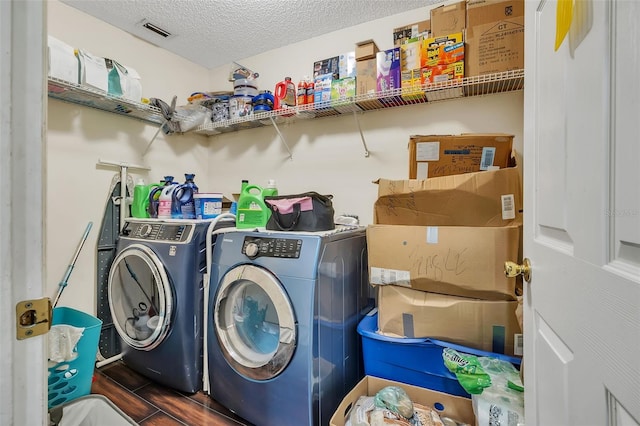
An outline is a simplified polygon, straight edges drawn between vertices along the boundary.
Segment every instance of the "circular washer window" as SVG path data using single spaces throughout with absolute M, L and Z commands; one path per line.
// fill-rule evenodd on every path
M 296 326 L 295 315 L 287 294 L 278 279 L 267 270 L 253 265 L 240 265 L 227 272 L 220 282 L 215 301 L 214 318 L 216 334 L 223 354 L 229 365 L 241 375 L 256 380 L 268 380 L 280 374 L 290 362 L 296 346 Z
M 173 304 L 173 298 L 170 283 L 163 264 L 154 252 L 148 247 L 138 244 L 133 244 L 120 252 L 113 262 L 109 275 L 108 288 L 108 300 L 113 321 L 117 331 L 126 344 L 134 348 L 148 351 L 153 349 L 161 343 L 168 333 Z

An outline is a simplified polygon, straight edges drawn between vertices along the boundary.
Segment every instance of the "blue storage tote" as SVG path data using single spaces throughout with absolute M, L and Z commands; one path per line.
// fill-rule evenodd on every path
M 48 407 L 50 408 L 72 400 L 76 398 L 90 394 L 102 322 L 100 319 L 80 311 L 66 307 L 53 308 L 52 326 L 64 324 L 85 329 L 74 350 L 78 354 L 74 359 L 57 363 L 49 366 L 48 387 Z
M 510 362 L 519 368 L 522 359 L 479 350 L 430 338 L 395 338 L 377 334 L 377 309 L 363 318 L 360 322 L 357 329 L 361 336 L 364 361 L 365 375 L 373 376 L 405 383 L 454 395 L 470 398 L 471 396 L 460 385 L 455 375 L 446 368 L 442 356 L 443 349 L 448 347 L 462 353 L 483 357 L 493 357 Z

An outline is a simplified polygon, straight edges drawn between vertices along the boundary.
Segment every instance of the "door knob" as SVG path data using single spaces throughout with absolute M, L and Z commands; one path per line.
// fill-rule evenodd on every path
M 524 258 L 522 264 L 518 264 L 514 262 L 510 261 L 505 261 L 504 268 L 505 276 L 509 278 L 514 278 L 521 274 L 526 282 L 531 282 L 531 264 L 529 258 Z

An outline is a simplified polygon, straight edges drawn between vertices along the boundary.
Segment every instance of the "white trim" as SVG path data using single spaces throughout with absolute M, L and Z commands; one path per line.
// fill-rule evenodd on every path
M 0 0 L 0 180 L 2 184 L 0 191 L 0 310 L 0 365 L 2 376 L 0 383 L 0 425 L 45 425 L 47 420 L 46 365 L 46 335 L 20 341 L 16 340 L 15 323 L 15 305 L 19 300 L 42 298 L 44 294 L 44 186 L 45 164 L 44 145 L 46 96 L 45 92 L 46 72 L 46 1 Z

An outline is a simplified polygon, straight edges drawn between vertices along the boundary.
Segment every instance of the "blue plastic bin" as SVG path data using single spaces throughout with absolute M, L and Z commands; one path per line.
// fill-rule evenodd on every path
M 396 338 L 384 336 L 377 333 L 377 311 L 364 317 L 360 322 L 357 329 L 362 339 L 365 375 L 387 379 L 468 398 L 472 397 L 460 385 L 456 377 L 445 367 L 442 355 L 443 349 L 448 347 L 462 353 L 485 357 L 492 357 L 511 362 L 518 369 L 522 360 L 518 358 L 479 350 L 434 339 L 426 338 Z
M 58 363 L 49 367 L 48 386 L 48 407 L 50 408 L 72 400 L 76 398 L 90 394 L 102 322 L 99 318 L 71 308 L 65 307 L 53 308 L 53 316 L 52 325 L 64 324 L 84 328 L 83 334 L 76 346 L 77 356 L 72 361 Z

